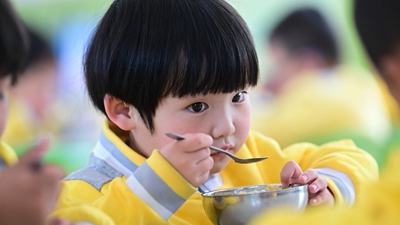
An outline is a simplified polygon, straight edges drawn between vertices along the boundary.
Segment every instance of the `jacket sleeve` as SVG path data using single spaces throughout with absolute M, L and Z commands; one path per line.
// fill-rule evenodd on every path
M 99 190 L 85 181 L 79 180 L 64 181 L 62 192 L 60 196 L 56 210 L 53 212 L 52 217 L 63 218 L 67 219 L 73 222 L 89 222 L 97 225 L 132 224 L 167 224 L 170 218 L 197 190 L 187 182 L 156 150 L 130 177 L 118 177 L 107 183 Z
M 363 150 L 356 147 L 351 140 L 340 140 L 342 141 L 331 142 L 319 147 L 312 144 L 308 144 L 306 143 L 293 145 L 283 150 L 287 154 L 293 156 L 295 161 L 299 164 L 303 171 L 310 168 L 316 169 L 320 176 L 325 177 L 328 181 L 328 186 L 335 196 L 336 204 L 339 205 L 352 206 L 353 204 L 357 204 L 363 194 L 365 186 L 379 179 L 379 169 L 376 161 L 370 154 Z

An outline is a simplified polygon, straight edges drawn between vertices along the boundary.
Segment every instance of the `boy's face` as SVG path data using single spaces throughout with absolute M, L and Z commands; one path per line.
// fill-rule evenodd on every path
M 194 96 L 196 97 L 188 96 L 181 98 L 168 97 L 163 100 L 156 111 L 154 119 L 154 131 L 152 135 L 143 122 L 138 124 L 137 128 L 131 131 L 135 144 L 135 150 L 148 157 L 154 149 L 159 149 L 173 140 L 165 135 L 166 132 L 172 132 L 184 135 L 188 133 L 204 133 L 210 135 L 214 140 L 213 145 L 223 149 L 228 149 L 231 153 L 236 154 L 245 142 L 250 128 L 250 103 L 247 89 L 242 91 L 226 94 L 213 94 Z M 222 170 L 229 162 L 230 158 L 224 155 L 211 151 L 211 155 L 214 160 L 214 166 L 210 172 L 216 173 Z
M 8 77 L 6 78 L 0 78 L 0 137 L 3 133 L 6 125 L 8 114 L 8 99 L 7 92 L 9 88 L 10 84 L 10 78 Z

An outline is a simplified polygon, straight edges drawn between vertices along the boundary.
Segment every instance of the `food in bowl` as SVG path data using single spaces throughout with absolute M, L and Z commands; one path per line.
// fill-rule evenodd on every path
M 239 187 L 206 192 L 202 194 L 203 198 L 203 205 L 206 212 L 211 221 L 215 224 L 226 225 L 224 224 L 235 225 L 245 224 L 248 222 L 259 213 L 269 209 L 280 207 L 284 207 L 287 209 L 291 209 L 297 212 L 302 212 L 306 207 L 308 200 L 308 196 L 307 185 L 296 185 L 283 189 L 281 184 L 267 184 L 265 185 L 259 185 Z
M 238 190 L 236 194 L 242 195 L 247 194 L 254 194 L 271 191 L 275 190 L 279 190 L 283 188 L 282 187 L 281 185 L 268 185 L 264 186 L 254 186 L 238 188 Z

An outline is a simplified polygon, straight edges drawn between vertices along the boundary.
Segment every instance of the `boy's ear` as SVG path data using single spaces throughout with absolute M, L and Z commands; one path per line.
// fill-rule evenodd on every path
M 130 108 L 125 102 L 118 98 L 116 98 L 108 94 L 104 97 L 104 104 L 105 110 L 110 120 L 116 125 L 123 130 L 127 130 L 125 131 L 131 130 L 135 128 L 135 121 L 133 117 L 135 116 L 132 109 L 132 105 Z

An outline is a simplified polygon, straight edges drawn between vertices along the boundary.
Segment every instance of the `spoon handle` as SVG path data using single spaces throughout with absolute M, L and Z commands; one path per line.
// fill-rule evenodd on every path
M 227 155 L 237 163 L 245 164 L 249 163 L 253 163 L 257 162 L 262 161 L 268 158 L 268 156 L 259 157 L 255 158 L 250 158 L 244 159 L 240 158 L 228 151 L 226 151 L 217 147 L 213 146 L 209 146 L 209 148 L 215 151 L 217 151 Z M 169 132 L 167 132 L 166 135 L 171 138 L 178 141 L 180 140 L 184 140 L 185 138 L 184 136 L 177 134 Z

